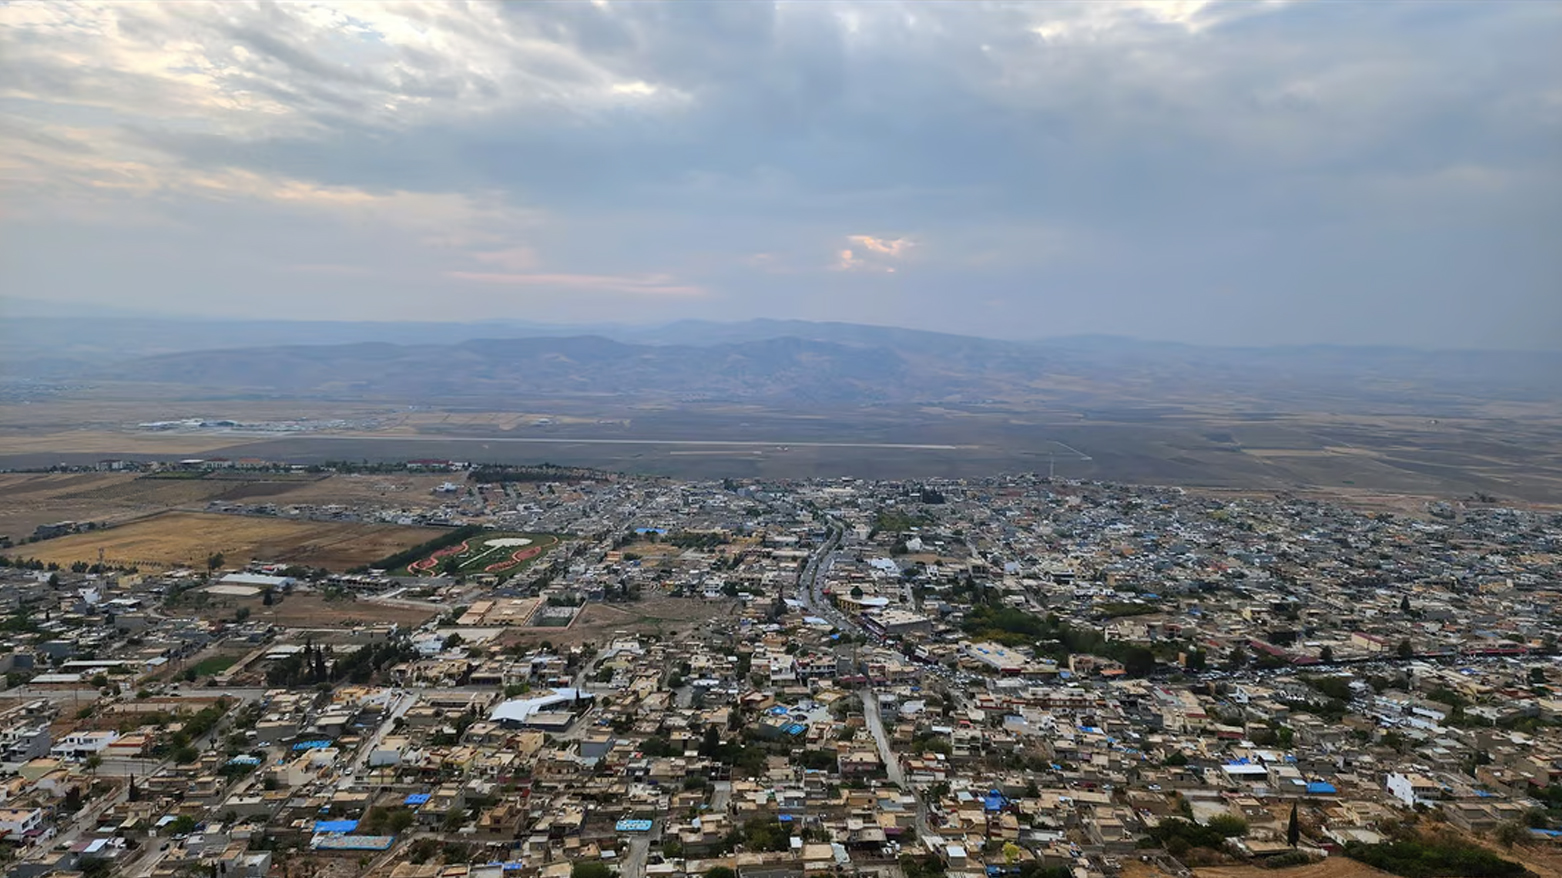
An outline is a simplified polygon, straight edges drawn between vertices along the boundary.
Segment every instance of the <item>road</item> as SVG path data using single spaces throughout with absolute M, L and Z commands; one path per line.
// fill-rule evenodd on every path
M 888 780 L 903 791 L 912 794 L 916 803 L 915 826 L 916 835 L 919 839 L 929 833 L 926 806 L 918 792 L 906 782 L 903 770 L 891 746 L 880 715 L 880 706 L 875 692 L 870 688 L 863 688 L 858 693 L 862 701 L 866 725 L 876 744 L 885 767 Z
M 661 818 L 656 818 L 653 822 L 651 830 L 644 833 L 637 833 L 630 838 L 629 847 L 620 866 L 619 878 L 645 878 L 650 846 L 653 839 L 659 837 L 662 823 Z
M 831 519 L 829 523 L 830 535 L 808 559 L 797 583 L 797 597 L 810 613 L 824 618 L 844 632 L 862 633 L 861 628 L 827 601 L 822 593 L 825 578 L 832 563 L 834 553 L 840 545 L 844 532 L 844 527 Z
M 712 794 L 710 806 L 713 813 L 720 814 L 725 814 L 730 806 L 732 791 L 732 781 L 715 781 L 712 785 Z
M 904 790 L 908 789 L 901 766 L 892 750 L 881 718 L 879 703 L 875 692 L 868 688 L 859 691 L 863 705 L 866 724 L 877 745 L 880 756 L 885 765 L 887 778 L 898 787 Z
M 371 755 L 378 747 L 383 738 L 392 731 L 396 723 L 418 700 L 418 695 L 411 691 L 403 691 L 397 695 L 397 699 L 369 741 L 362 745 L 357 756 L 354 760 L 352 774 L 357 776 L 363 772 Z
M 450 442 L 545 444 L 688 446 L 728 448 L 756 448 L 763 449 L 783 447 L 818 448 L 849 448 L 950 451 L 981 448 L 975 445 L 827 442 L 811 441 L 763 441 L 739 440 L 598 438 L 439 436 L 436 441 Z M 426 436 L 359 434 L 346 435 L 312 434 L 309 439 L 358 441 L 369 440 L 392 441 L 416 441 L 431 438 Z

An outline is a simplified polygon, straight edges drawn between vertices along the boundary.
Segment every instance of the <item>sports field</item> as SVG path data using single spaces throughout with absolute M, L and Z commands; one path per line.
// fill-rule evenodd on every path
M 504 532 L 482 533 L 450 546 L 439 549 L 407 565 L 407 574 L 423 576 L 442 574 L 453 575 L 509 574 L 519 571 L 561 542 L 557 536 L 551 534 Z

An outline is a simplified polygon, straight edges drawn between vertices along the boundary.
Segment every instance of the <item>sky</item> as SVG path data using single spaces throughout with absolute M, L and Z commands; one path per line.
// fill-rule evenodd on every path
M 259 318 L 639 323 L 760 317 L 868 322 L 1015 339 L 1095 333 L 1216 344 L 1344 343 L 1458 347 L 1562 348 L 1562 4 L 1547 2 L 972 2 L 297 3 L 177 2 L 0 4 L 0 294 L 76 309 Z

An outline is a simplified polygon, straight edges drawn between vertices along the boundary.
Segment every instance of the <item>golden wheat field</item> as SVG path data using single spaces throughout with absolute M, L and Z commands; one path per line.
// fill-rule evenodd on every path
M 440 532 L 435 529 L 345 522 L 316 522 L 217 514 L 169 512 L 99 531 L 77 534 L 19 547 L 12 554 L 67 565 L 76 561 L 97 562 L 101 548 L 105 563 L 154 569 L 182 566 L 204 566 L 209 555 L 221 553 L 229 567 L 253 560 L 298 564 L 340 570 L 367 563 L 428 540 Z

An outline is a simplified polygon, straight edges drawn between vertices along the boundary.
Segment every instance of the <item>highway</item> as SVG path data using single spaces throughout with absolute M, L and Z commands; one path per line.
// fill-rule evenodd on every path
M 822 589 L 835 553 L 841 542 L 844 534 L 844 527 L 831 519 L 828 523 L 829 536 L 808 559 L 797 583 L 797 598 L 811 614 L 826 619 L 842 631 L 861 634 L 863 630 L 824 598 Z

